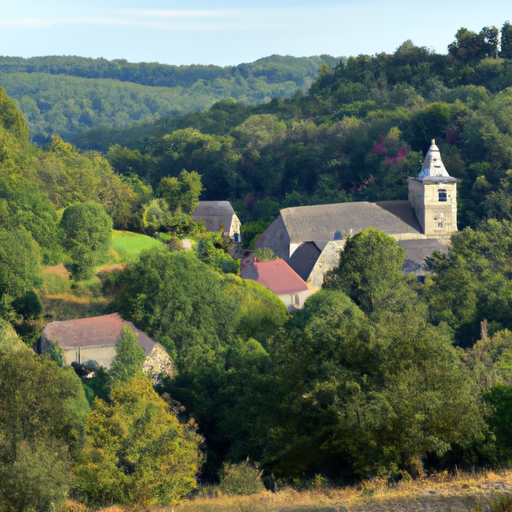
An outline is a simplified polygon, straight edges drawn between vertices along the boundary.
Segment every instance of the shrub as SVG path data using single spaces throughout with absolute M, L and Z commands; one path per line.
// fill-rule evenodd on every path
M 0 462 L 0 481 L 2 482 L 0 492 L 0 510 L 12 512 L 39 511 L 50 511 L 54 505 L 60 505 L 66 499 L 72 478 L 67 451 L 64 445 L 53 442 L 44 444 L 38 439 L 34 444 L 23 442 L 17 447 L 15 463 Z
M 264 262 L 268 262 L 273 261 L 279 259 L 275 254 L 272 249 L 265 247 L 261 247 L 255 251 L 254 255 L 259 261 Z
M 509 494 L 504 496 L 491 505 L 490 510 L 492 512 L 512 512 L 512 494 Z
M 233 464 L 225 463 L 221 471 L 219 488 L 223 493 L 231 495 L 244 495 L 257 494 L 265 489 L 261 479 L 262 473 L 257 465 L 253 465 L 248 459 L 238 464 Z

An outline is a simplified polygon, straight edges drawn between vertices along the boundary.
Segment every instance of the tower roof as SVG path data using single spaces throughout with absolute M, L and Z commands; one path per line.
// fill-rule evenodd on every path
M 428 151 L 425 158 L 421 171 L 419 175 L 420 178 L 431 177 L 450 177 L 442 161 L 439 149 L 435 143 L 435 139 L 432 139 L 431 146 Z

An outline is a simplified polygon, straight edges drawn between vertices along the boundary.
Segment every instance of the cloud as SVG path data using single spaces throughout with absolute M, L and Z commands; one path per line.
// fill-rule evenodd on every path
M 0 20 L 0 26 L 6 27 L 23 28 L 23 27 L 30 28 L 38 28 L 51 27 L 59 25 L 80 24 L 116 25 L 135 25 L 140 23 L 136 21 L 119 19 L 103 18 L 72 18 L 70 19 L 32 19 L 10 20 Z
M 132 9 L 125 12 L 130 13 L 140 16 L 156 18 L 177 18 L 181 19 L 186 18 L 208 18 L 231 17 L 236 15 L 236 11 L 232 10 L 160 10 L 148 9 L 144 10 L 140 9 Z
M 125 27 L 135 27 L 163 31 L 183 32 L 218 31 L 250 31 L 280 29 L 295 25 L 304 20 L 310 20 L 312 7 L 285 8 L 281 7 L 266 8 L 208 9 L 185 9 L 181 10 L 159 9 L 127 9 L 111 11 L 111 16 L 93 17 L 41 18 L 19 19 L 0 19 L 0 27 L 21 29 L 26 28 L 39 29 L 70 25 L 96 25 Z M 316 15 L 323 11 L 332 18 L 334 8 L 314 7 Z
M 236 11 L 196 11 L 186 10 L 182 11 L 158 10 L 137 11 L 133 10 L 129 13 L 137 17 L 123 16 L 96 18 L 59 18 L 51 19 L 39 18 L 6 20 L 0 18 L 0 27 L 21 29 L 26 28 L 30 29 L 47 28 L 70 25 L 92 25 L 136 27 L 164 31 L 185 32 L 210 31 L 232 31 L 263 30 L 279 28 L 275 22 L 268 21 L 272 18 L 262 17 L 257 20 L 254 17 L 240 11 L 237 18 Z

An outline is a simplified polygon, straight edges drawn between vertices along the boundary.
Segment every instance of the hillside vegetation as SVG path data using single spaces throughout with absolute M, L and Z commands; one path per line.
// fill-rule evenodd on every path
M 69 140 L 94 127 L 125 128 L 135 122 L 144 124 L 165 115 L 173 116 L 210 107 L 214 102 L 224 98 L 233 98 L 245 104 L 268 102 L 273 98 L 291 96 L 297 88 L 307 88 L 323 63 L 335 66 L 337 60 L 329 56 L 303 58 L 283 57 L 275 55 L 252 63 L 229 67 L 209 66 L 174 66 L 155 63 L 132 63 L 122 60 L 91 59 L 76 57 L 38 57 L 26 59 L 14 57 L 0 57 L 0 83 L 17 102 L 27 118 L 34 142 L 47 142 L 51 135 L 59 135 L 65 140 Z
M 224 99 L 205 111 L 157 121 L 148 136 L 132 139 L 128 148 L 115 143 L 106 154 L 80 150 L 56 136 L 43 148 L 31 143 L 27 121 L 4 89 L 0 88 L 0 500 L 0 512 L 48 511 L 72 497 L 63 510 L 95 510 L 116 505 L 134 510 L 165 506 L 186 510 L 309 510 L 436 509 L 485 508 L 505 512 L 512 499 L 493 506 L 489 502 L 510 493 L 512 458 L 512 202 L 512 115 L 512 28 L 506 23 L 500 32 L 492 26 L 476 33 L 461 28 L 445 56 L 406 42 L 394 54 L 352 57 L 332 70 L 323 65 L 308 93 L 254 107 Z M 423 283 L 403 273 L 405 252 L 395 239 L 372 227 L 347 238 L 344 251 L 319 291 L 310 296 L 302 309 L 289 314 L 281 300 L 260 284 L 239 278 L 231 238 L 207 230 L 190 216 L 202 198 L 233 200 L 245 224 L 244 240 L 256 236 L 283 206 L 356 200 L 406 199 L 406 177 L 419 173 L 424 151 L 435 136 L 448 171 L 459 179 L 460 230 L 453 234 L 447 254 L 433 253 L 426 261 L 428 273 Z M 142 371 L 144 352 L 130 328 L 122 331 L 111 368 L 65 368 L 61 347 L 50 343 L 42 356 L 29 350 L 49 320 L 116 312 L 159 342 L 174 362 L 175 374 L 151 380 Z M 498 472 L 450 478 L 460 468 L 493 468 Z M 46 297 L 61 293 L 75 302 L 50 309 Z M 87 139 L 92 147 L 99 134 L 92 132 Z
M 486 28 L 477 34 L 462 28 L 445 56 L 407 41 L 392 54 L 362 55 L 350 58 L 331 70 L 324 66 L 306 95 L 299 91 L 290 99 L 276 99 L 264 105 L 247 106 L 227 101 L 216 103 L 208 111 L 158 120 L 150 133 L 138 139 L 127 133 L 89 132 L 78 141 L 88 148 L 106 150 L 105 141 L 112 146 L 107 156 L 113 167 L 122 174 L 135 173 L 155 186 L 163 176 L 178 175 L 183 169 L 198 171 L 205 187 L 204 199 L 232 199 L 243 223 L 272 220 L 281 207 L 363 200 L 369 201 L 403 199 L 407 197 L 407 176 L 416 176 L 431 139 L 436 139 L 446 167 L 452 176 L 459 178 L 459 227 L 474 226 L 484 218 L 511 219 L 510 199 L 512 158 L 512 129 L 510 122 L 512 107 L 512 51 L 509 24 L 504 24 L 500 47 L 497 28 Z M 261 225 L 253 227 L 251 235 L 262 229 Z

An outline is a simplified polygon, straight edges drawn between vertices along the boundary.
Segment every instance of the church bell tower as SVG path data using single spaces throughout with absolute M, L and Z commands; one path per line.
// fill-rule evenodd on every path
M 457 230 L 457 209 L 456 186 L 457 179 L 449 175 L 442 161 L 439 149 L 432 139 L 431 146 L 426 155 L 420 174 L 414 178 L 409 176 L 409 202 L 414 211 L 425 236 L 432 238 L 440 238 L 447 237 Z

